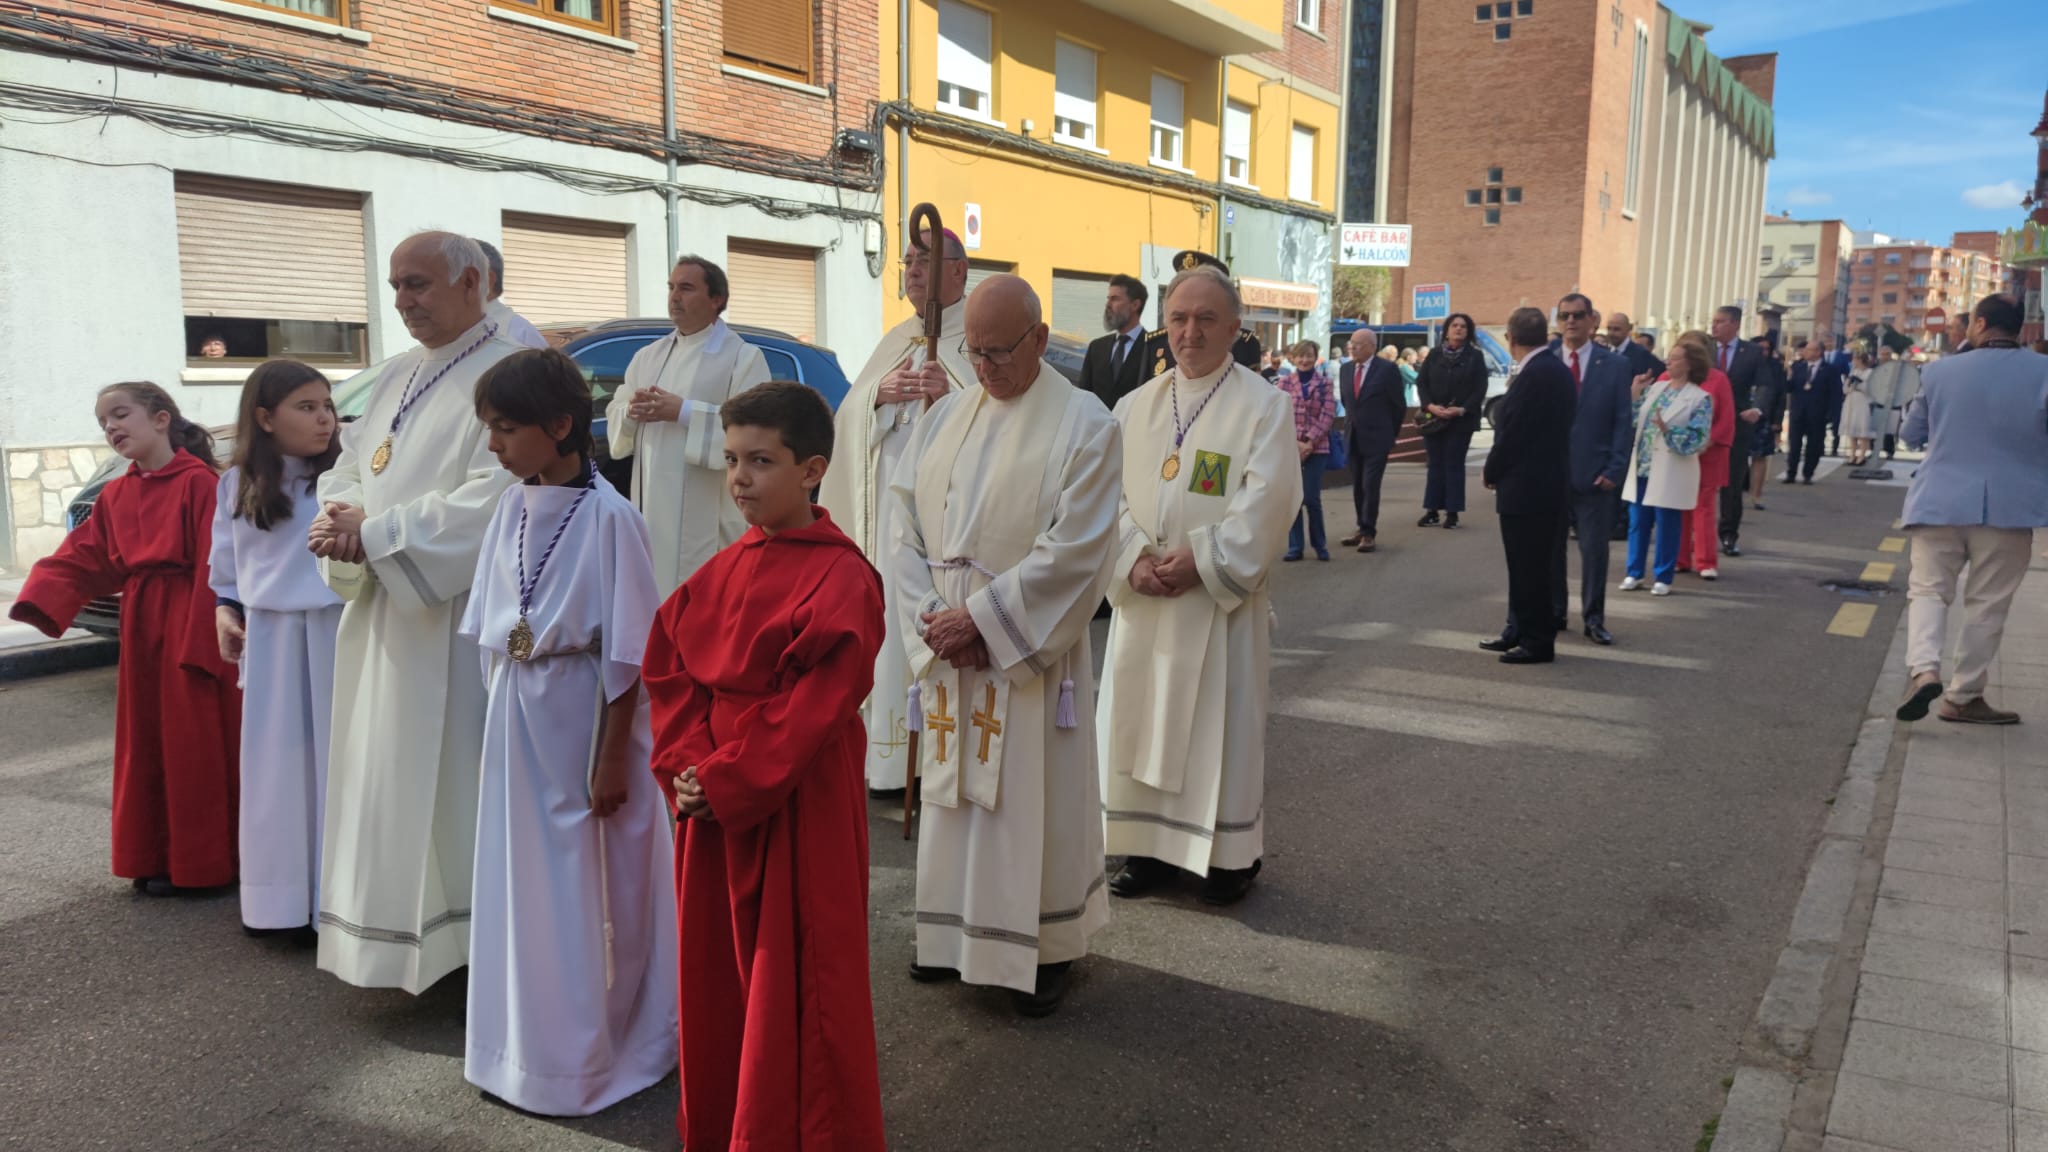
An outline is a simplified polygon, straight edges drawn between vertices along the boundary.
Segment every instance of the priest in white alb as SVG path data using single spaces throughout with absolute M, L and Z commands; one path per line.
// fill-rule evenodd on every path
M 1226 905 L 1244 897 L 1259 869 L 1263 848 L 1264 734 L 1267 710 L 1271 614 L 1267 582 L 1302 497 L 1300 459 L 1290 396 L 1231 359 L 1242 307 L 1235 287 L 1220 270 L 1200 264 L 1175 276 L 1165 295 L 1166 326 L 1177 366 L 1123 398 L 1115 412 L 1122 431 L 1122 503 L 1108 593 L 1113 609 L 1098 727 L 1104 785 L 1107 853 L 1128 858 L 1109 887 L 1120 897 L 1138 897 L 1186 871 L 1205 877 L 1201 899 Z
M 489 277 L 485 308 L 486 317 L 498 326 L 513 341 L 525 347 L 538 349 L 549 347 L 548 341 L 530 322 L 513 310 L 502 299 L 504 271 L 503 256 L 494 245 L 478 239 L 477 244 L 485 254 L 489 268 Z
M 1023 1014 L 1042 1017 L 1058 1008 L 1071 967 L 1108 916 L 1093 727 L 1092 655 L 1087 626 L 1102 595 L 1116 524 L 1121 462 L 1117 424 L 1093 394 L 1077 389 L 1041 359 L 1048 337 L 1039 299 L 1021 278 L 1001 274 L 979 285 L 966 303 L 965 346 L 981 386 L 941 399 L 920 422 L 891 481 L 895 545 L 885 568 L 914 690 L 912 728 L 921 730 L 919 786 L 923 803 L 917 859 L 915 980 L 953 980 L 1010 988 Z
M 630 496 L 648 525 L 659 596 L 665 599 L 713 555 L 745 533 L 748 526 L 725 489 L 724 435 L 718 411 L 725 400 L 771 378 L 763 353 L 731 330 L 722 318 L 730 296 L 728 277 L 716 263 L 688 254 L 671 269 L 667 307 L 676 330 L 637 352 L 607 406 L 608 437 L 612 458 L 633 457 Z
M 877 568 L 887 572 L 891 513 L 886 496 L 899 460 L 919 420 L 929 406 L 952 391 L 978 386 L 961 349 L 967 262 L 959 239 L 944 231 L 939 295 L 942 309 L 941 333 L 935 355 L 925 345 L 923 318 L 929 294 L 927 254 L 906 248 L 901 285 L 917 313 L 886 332 L 839 406 L 835 418 L 835 457 L 817 499 Z M 902 796 L 907 777 L 907 694 L 909 682 L 898 625 L 900 620 L 885 580 L 885 641 L 876 660 L 874 686 L 862 712 L 869 739 L 865 774 L 871 794 L 884 798 Z
M 390 279 L 401 320 L 420 345 L 390 360 L 372 386 L 365 415 L 343 429 L 341 456 L 317 484 L 323 511 L 310 528 L 309 543 L 346 603 L 337 639 L 319 914 L 318 965 L 354 985 L 420 991 L 466 963 L 485 700 L 477 646 L 457 635 L 486 529 L 511 475 L 498 466 L 473 403 L 478 376 L 521 347 L 485 315 L 487 259 L 473 239 L 430 231 L 405 239 L 390 256 Z

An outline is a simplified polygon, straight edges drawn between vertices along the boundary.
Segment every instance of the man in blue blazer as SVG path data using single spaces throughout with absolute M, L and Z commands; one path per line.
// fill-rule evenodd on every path
M 1350 358 L 1339 370 L 1339 385 L 1350 449 L 1349 464 L 1352 479 L 1357 532 L 1339 543 L 1365 554 L 1375 551 L 1381 488 L 1387 464 L 1406 414 L 1405 384 L 1395 364 L 1377 356 L 1377 334 L 1363 326 L 1353 331 L 1346 349 Z
M 1809 339 L 1800 348 L 1801 359 L 1792 369 L 1788 385 L 1787 405 L 1789 424 L 1784 482 L 1792 483 L 1797 472 L 1807 484 L 1811 484 L 1824 446 L 1825 434 L 1832 413 L 1839 411 L 1843 395 L 1843 379 L 1839 369 L 1824 358 L 1824 348 L 1819 339 Z

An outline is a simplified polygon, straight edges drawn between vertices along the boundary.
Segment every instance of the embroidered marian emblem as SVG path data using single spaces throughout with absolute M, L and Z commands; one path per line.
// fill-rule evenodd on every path
M 1227 494 L 1230 456 L 1198 450 L 1195 455 L 1194 464 L 1188 491 L 1203 495 L 1222 496 Z

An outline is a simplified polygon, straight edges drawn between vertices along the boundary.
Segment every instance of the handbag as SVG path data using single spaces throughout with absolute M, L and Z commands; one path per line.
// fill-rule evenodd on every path
M 1326 466 L 1326 470 L 1348 470 L 1348 455 L 1346 438 L 1342 430 L 1332 428 L 1328 433 L 1328 456 Z

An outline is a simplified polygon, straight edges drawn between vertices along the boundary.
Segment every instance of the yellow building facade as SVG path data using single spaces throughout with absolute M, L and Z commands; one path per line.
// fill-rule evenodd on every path
M 1327 213 L 1336 203 L 1339 124 L 1337 107 L 1270 81 L 1271 67 L 1254 71 L 1229 62 L 1234 54 L 1277 51 L 1283 43 L 1283 7 L 1268 0 L 881 0 L 885 124 L 884 249 L 893 263 L 882 292 L 885 325 L 912 314 L 894 265 L 905 249 L 903 228 L 908 206 L 929 201 L 968 245 L 973 280 L 1001 271 L 1022 275 L 1038 290 L 1053 327 L 1087 339 L 1098 335 L 1107 278 L 1128 273 L 1156 287 L 1171 277 L 1170 257 L 1181 248 L 1218 249 L 1224 211 L 1241 196 L 1272 209 L 1288 209 L 1286 183 L 1294 124 L 1316 132 L 1313 196 L 1290 207 Z M 1225 100 L 1257 109 L 1251 169 L 1275 173 L 1272 190 L 1225 183 Z

